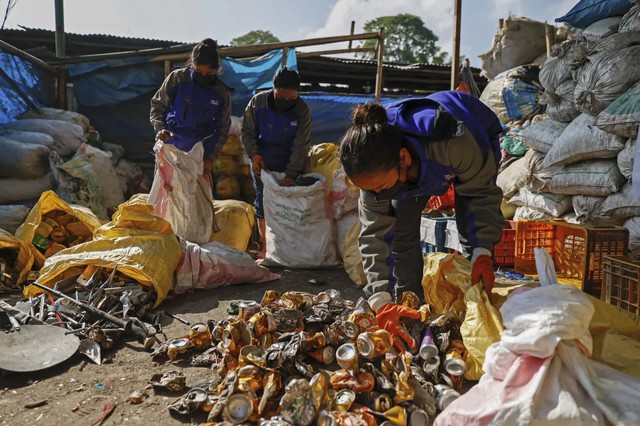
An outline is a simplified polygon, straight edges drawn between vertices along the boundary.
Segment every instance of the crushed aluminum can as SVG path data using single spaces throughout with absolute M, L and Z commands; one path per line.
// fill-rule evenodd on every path
M 220 353 L 216 347 L 211 347 L 201 354 L 195 355 L 192 359 L 190 365 L 196 367 L 208 367 L 220 361 L 224 357 Z
M 374 409 L 379 412 L 384 412 L 388 410 L 393 406 L 393 402 L 391 397 L 387 394 L 385 393 L 381 393 L 375 397 L 374 404 Z
M 429 424 L 429 416 L 426 411 L 422 409 L 415 406 L 410 406 L 407 410 L 409 414 L 407 421 L 407 426 L 420 426 Z
M 315 374 L 310 381 L 311 391 L 314 409 L 318 412 L 324 408 L 330 408 L 332 402 L 331 399 L 331 391 L 329 390 L 330 378 L 326 372 L 320 372 Z
M 233 424 L 241 424 L 247 421 L 254 411 L 253 401 L 245 394 L 237 393 L 230 396 L 226 402 L 222 415 L 224 420 Z
M 293 424 L 303 426 L 311 425 L 314 420 L 316 413 L 313 404 L 311 386 L 308 380 L 304 379 L 294 379 L 285 387 L 285 393 L 280 402 L 281 416 L 287 421 Z
M 316 360 L 325 364 L 328 365 L 332 364 L 335 360 L 335 349 L 331 346 L 327 346 L 319 349 L 306 354 L 310 356 Z
M 298 332 L 303 330 L 304 326 L 304 314 L 300 310 L 292 309 L 279 309 L 273 313 L 277 329 L 277 331 L 281 333 L 294 332 Z
M 463 356 L 466 349 L 462 341 L 460 340 L 451 340 L 447 349 L 445 353 L 445 359 L 443 363 L 443 367 L 450 375 L 455 376 L 461 376 L 465 373 L 466 369 L 466 365 L 463 360 Z
M 390 350 L 393 345 L 392 335 L 387 331 L 383 329 L 377 329 L 379 330 L 364 332 L 358 336 L 356 343 L 358 351 L 362 356 L 368 359 L 374 359 L 384 355 Z
M 327 323 L 332 321 L 332 314 L 327 304 L 316 304 L 304 312 L 305 322 L 308 323 Z
M 146 392 L 142 391 L 134 391 L 128 396 L 127 401 L 131 404 L 141 404 L 147 397 L 148 399 L 148 395 Z
M 434 339 L 431 329 L 426 326 L 419 349 L 419 354 L 423 360 L 427 360 L 438 355 L 439 351 Z
M 398 303 L 400 305 L 408 307 L 415 310 L 419 308 L 420 304 L 420 300 L 416 293 L 409 291 L 404 291 L 401 295 L 400 299 Z
M 243 301 L 238 303 L 238 307 L 239 311 L 238 314 L 238 319 L 246 322 L 254 315 L 260 311 L 261 307 L 257 302 L 253 301 Z
M 239 352 L 242 347 L 251 344 L 251 336 L 247 325 L 244 321 L 236 320 L 229 323 L 223 333 L 222 343 L 224 348 L 235 357 L 239 355 Z
M 360 298 L 357 303 L 354 309 L 349 315 L 345 324 L 347 337 L 355 338 L 359 334 L 377 325 L 375 314 L 367 302 L 364 298 Z
M 336 360 L 339 366 L 350 373 L 355 376 L 358 371 L 358 353 L 356 347 L 353 343 L 345 343 L 338 348 L 336 352 Z
M 350 412 L 332 411 L 323 411 L 319 414 L 316 426 L 367 426 L 370 424 L 363 419 L 363 414 Z M 374 424 L 376 424 L 374 419 Z
M 166 352 L 167 357 L 171 361 L 175 360 L 178 355 L 185 353 L 192 348 L 192 344 L 188 338 L 179 338 L 168 341 Z
M 397 374 L 396 393 L 393 399 L 394 404 L 398 404 L 409 401 L 413 400 L 415 394 L 415 390 L 409 382 L 409 375 L 403 371 L 403 372 Z
M 276 301 L 281 297 L 280 293 L 274 290 L 266 290 L 260 303 L 260 305 L 263 307 L 270 305 Z
M 323 291 L 312 297 L 313 302 L 315 305 L 320 304 L 326 304 L 328 305 L 332 300 L 331 295 L 328 293 Z
M 441 411 L 445 409 L 455 400 L 460 397 L 460 394 L 449 386 L 441 384 L 435 385 L 436 396 L 436 400 L 437 408 Z
M 302 350 L 306 352 L 310 352 L 326 347 L 329 343 L 324 333 L 318 332 L 312 335 L 312 334 L 304 332 L 300 333 L 302 340 Z
M 436 378 L 438 375 L 438 370 L 440 366 L 440 358 L 436 356 L 428 359 L 424 361 L 423 366 L 423 370 L 428 377 L 432 378 Z
M 282 388 L 282 381 L 281 374 L 276 371 L 269 371 L 263 376 L 262 383 L 263 393 L 258 406 L 257 413 L 262 414 L 267 404 L 268 400 L 278 394 Z
M 176 370 L 172 370 L 167 372 L 163 374 L 154 374 L 150 380 L 150 384 L 156 387 L 165 388 L 172 391 L 180 391 L 186 389 L 186 378 L 184 374 L 180 371 Z
M 211 333 L 206 323 L 198 323 L 193 325 L 192 325 L 189 333 L 188 338 L 192 345 L 193 346 L 199 349 L 206 349 L 211 346 Z
M 248 326 L 253 338 L 258 338 L 268 333 L 274 333 L 277 329 L 277 325 L 274 318 L 272 314 L 265 310 L 258 312 L 251 317 L 247 322 Z
M 355 402 L 356 398 L 355 392 L 350 389 L 342 389 L 335 394 L 333 402 L 333 406 L 335 410 L 343 412 L 347 412 L 351 407 L 351 405 Z
M 258 367 L 254 365 L 245 365 L 237 370 L 238 380 L 238 388 L 247 393 L 251 392 L 256 394 L 262 387 L 262 383 L 263 377 L 262 370 Z

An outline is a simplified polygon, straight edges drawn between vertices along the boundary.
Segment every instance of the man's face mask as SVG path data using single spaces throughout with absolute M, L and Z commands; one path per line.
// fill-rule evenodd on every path
M 274 97 L 274 106 L 276 111 L 281 112 L 287 111 L 292 108 L 293 108 L 297 101 L 297 99 L 291 99 L 287 100 L 279 99 Z
M 204 87 L 212 85 L 216 80 L 217 76 L 214 74 L 207 74 L 205 75 L 199 72 L 194 72 L 193 74 L 193 78 L 196 83 L 200 86 Z

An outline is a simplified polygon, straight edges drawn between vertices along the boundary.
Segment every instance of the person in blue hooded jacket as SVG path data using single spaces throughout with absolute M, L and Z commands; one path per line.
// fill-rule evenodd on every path
M 265 237 L 266 228 L 263 207 L 263 186 L 260 176 L 262 170 L 285 173 L 280 185 L 292 186 L 296 178 L 302 173 L 310 145 L 311 113 L 307 103 L 299 97 L 300 77 L 296 71 L 284 67 L 276 73 L 273 82 L 273 89 L 259 93 L 251 99 L 245 110 L 242 128 L 242 140 L 251 162 L 251 168 L 256 196 L 255 203 L 257 220 L 262 240 L 262 251 L 259 257 L 264 257 L 266 244 Z
M 460 240 L 472 263 L 472 283 L 482 282 L 489 297 L 495 280 L 492 256 L 493 247 L 501 238 L 504 221 L 500 208 L 503 193 L 495 183 L 500 156 L 499 139 L 502 128 L 496 115 L 478 99 L 462 92 L 444 91 L 422 98 L 408 99 L 382 106 L 371 104 L 360 105 L 354 113 L 353 124 L 342 138 L 340 148 L 341 162 L 348 177 L 360 189 L 359 214 L 362 225 L 359 244 L 367 280 L 366 290 L 372 308 L 377 312 L 379 327 L 397 332 L 393 325 L 402 316 L 418 316 L 417 312 L 393 303 L 406 290 L 422 296 L 423 259 L 420 246 L 420 229 L 421 213 L 430 196 L 443 194 L 454 184 L 456 219 Z
M 220 68 L 220 60 L 217 43 L 211 39 L 205 39 L 194 46 L 186 67 L 174 71 L 169 74 L 151 101 L 150 120 L 156 132 L 156 138 L 168 144 L 172 144 L 183 151 L 189 152 L 197 142 L 202 142 L 204 149 L 204 176 L 210 177 L 213 161 L 227 140 L 230 126 L 231 103 L 229 90 L 217 76 Z

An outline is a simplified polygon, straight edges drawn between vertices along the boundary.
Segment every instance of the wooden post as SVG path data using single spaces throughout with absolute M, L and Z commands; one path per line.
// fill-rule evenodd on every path
M 351 21 L 351 26 L 350 35 L 352 35 L 354 34 L 355 26 L 355 21 Z M 352 47 L 352 40 L 349 40 L 348 49 L 351 49 Z
M 384 26 L 379 29 L 378 41 L 377 60 L 376 84 L 375 89 L 375 103 L 379 105 L 383 88 L 383 75 L 384 53 Z
M 451 70 L 451 90 L 455 90 L 459 83 L 460 65 L 460 38 L 461 14 L 462 0 L 454 0 L 454 28 L 453 51 Z
M 64 16 L 64 9 L 63 0 L 55 0 L 55 43 L 56 57 L 61 58 L 66 56 L 65 41 Z
M 62 109 L 66 109 L 66 76 L 67 66 L 59 66 L 57 72 L 56 80 L 57 86 L 57 96 L 58 108 Z
M 498 30 L 502 30 L 504 27 L 504 20 L 505 19 L 501 18 L 499 20 L 499 26 Z
M 552 47 L 555 41 L 555 28 L 551 25 L 547 24 L 546 20 L 545 22 L 545 28 L 546 44 L 546 48 L 547 58 L 551 57 Z
M 164 71 L 165 79 L 171 72 L 171 61 L 169 60 L 165 60 L 164 63 Z
M 287 66 L 287 65 L 288 48 L 284 46 L 283 50 L 282 67 L 283 68 Z

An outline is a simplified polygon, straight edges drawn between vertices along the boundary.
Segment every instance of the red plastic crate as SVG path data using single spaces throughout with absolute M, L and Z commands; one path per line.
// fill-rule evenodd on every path
M 427 204 L 431 210 L 453 210 L 455 207 L 455 196 L 453 187 L 452 185 L 445 194 L 441 196 L 434 196 L 430 197 Z
M 602 270 L 603 274 L 601 299 L 606 302 L 619 308 L 640 316 L 640 262 L 623 256 L 603 256 L 603 265 Z
M 534 251 L 534 247 L 543 247 L 551 254 L 559 281 L 563 283 L 568 283 L 596 297 L 601 297 L 602 270 L 603 255 L 619 256 L 626 255 L 629 235 L 627 228 L 616 226 L 596 226 L 574 225 L 556 221 L 519 221 L 517 224 L 515 270 L 520 273 L 532 275 L 536 274 Z
M 627 253 L 629 234 L 627 228 L 616 226 L 599 226 L 577 225 L 562 223 L 557 225 L 554 246 L 554 264 L 559 279 L 564 282 L 569 282 L 590 295 L 600 298 L 601 294 L 603 255 L 623 256 Z
M 523 274 L 534 275 L 537 273 L 535 262 L 534 247 L 544 247 L 553 257 L 553 252 L 555 233 L 555 227 L 553 223 L 547 221 L 521 220 L 516 223 L 516 250 L 514 262 L 515 271 Z
M 516 232 L 516 221 L 507 221 L 505 227 L 502 231 L 502 237 L 499 243 L 494 247 L 494 263 L 499 266 L 504 267 L 513 267 L 515 262 Z

